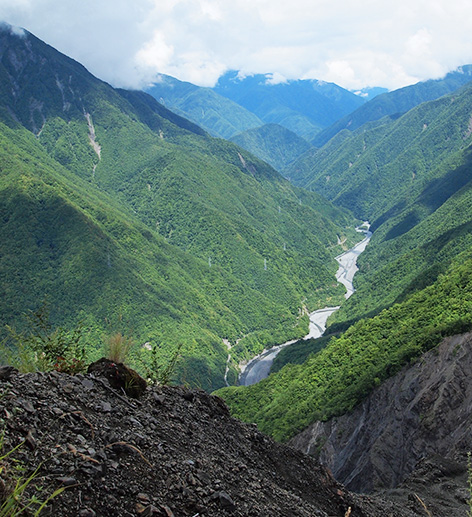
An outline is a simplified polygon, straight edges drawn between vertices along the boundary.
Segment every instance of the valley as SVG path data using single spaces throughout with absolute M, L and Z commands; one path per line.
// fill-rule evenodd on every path
M 80 490 L 66 497 L 82 508 L 81 491 L 88 492 L 105 516 L 113 504 L 104 496 L 101 477 L 111 475 L 110 489 L 123 511 L 148 515 L 274 515 L 287 516 L 299 505 L 301 515 L 342 516 L 411 515 L 460 516 L 472 505 L 467 489 L 467 453 L 472 450 L 472 425 L 468 379 L 472 348 L 472 66 L 465 65 L 443 77 L 365 99 L 332 83 L 309 79 L 274 82 L 271 74 L 244 75 L 228 70 L 212 88 L 204 88 L 163 75 L 144 91 L 115 88 L 31 34 L 0 24 L 0 364 L 0 396 L 10 449 L 23 440 L 32 455 L 16 452 L 17 461 L 43 461 L 55 442 L 51 422 L 58 422 L 67 460 L 54 462 L 61 480 L 68 471 L 79 478 Z M 89 364 L 105 354 L 111 337 L 129 349 L 124 361 L 152 384 L 141 401 L 130 401 L 86 371 Z M 337 479 L 354 491 L 380 493 L 389 500 L 354 495 L 337 482 L 318 460 L 333 471 Z M 149 475 L 141 450 L 160 466 L 159 480 Z M 154 495 L 142 494 L 142 473 L 146 472 L 145 490 Z M 41 473 L 54 484 L 57 476 Z M 169 508 L 177 500 L 176 514 Z
M 355 291 L 352 281 L 357 270 L 357 259 L 367 246 L 373 233 L 369 231 L 369 224 L 364 222 L 363 227 L 356 228 L 356 231 L 366 233 L 366 237 L 349 250 L 336 257 L 339 266 L 336 276 L 337 281 L 346 287 L 346 292 L 344 296 L 347 300 Z M 246 386 L 252 385 L 267 377 L 271 370 L 272 364 L 275 358 L 282 349 L 291 345 L 297 341 L 292 340 L 285 343 L 274 346 L 255 357 L 246 365 L 241 366 L 241 373 L 239 377 L 239 385 Z M 322 336 L 326 329 L 326 323 L 330 316 L 340 308 L 340 306 L 335 307 L 326 307 L 315 311 L 309 314 L 309 333 L 302 339 L 316 339 Z

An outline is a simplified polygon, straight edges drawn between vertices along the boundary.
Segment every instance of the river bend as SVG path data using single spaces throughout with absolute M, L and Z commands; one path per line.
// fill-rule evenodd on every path
M 357 264 L 357 259 L 362 252 L 366 249 L 372 235 L 371 231 L 360 228 L 356 230 L 366 234 L 365 238 L 349 250 L 336 257 L 339 267 L 336 276 L 337 281 L 346 287 L 345 299 L 349 298 L 354 293 L 353 278 L 358 269 Z M 256 383 L 265 378 L 269 375 L 273 360 L 281 350 L 297 341 L 298 340 L 292 340 L 264 351 L 259 355 L 253 358 L 242 370 L 239 380 L 240 385 L 248 386 Z M 326 329 L 326 323 L 328 319 L 340 306 L 328 307 L 314 311 L 310 315 L 309 333 L 303 339 L 317 338 L 322 336 Z M 367 223 L 364 223 L 363 227 L 369 227 Z

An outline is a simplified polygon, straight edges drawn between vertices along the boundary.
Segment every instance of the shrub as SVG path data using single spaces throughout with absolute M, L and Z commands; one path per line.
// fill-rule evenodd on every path
M 72 374 L 85 370 L 87 354 L 84 338 L 84 328 L 81 323 L 73 331 L 68 331 L 61 327 L 53 328 L 49 318 L 49 309 L 45 303 L 35 312 L 31 311 L 25 314 L 26 321 L 25 330 L 19 332 L 7 325 L 6 329 L 8 335 L 3 360 L 15 366 L 22 372 L 39 370 L 44 371 L 53 369 Z
M 110 335 L 105 338 L 105 356 L 110 360 L 116 363 L 125 363 L 130 353 L 131 349 L 134 344 L 132 338 L 128 336 L 124 336 L 121 332 L 117 332 L 111 335 Z

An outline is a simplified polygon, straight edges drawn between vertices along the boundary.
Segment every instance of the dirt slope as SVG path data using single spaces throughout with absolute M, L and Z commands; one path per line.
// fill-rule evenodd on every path
M 356 516 L 375 517 L 381 515 L 396 517 L 417 515 L 406 508 L 383 500 L 349 493 L 317 461 L 289 447 L 275 443 L 252 426 L 231 418 L 223 401 L 204 392 L 175 387 L 148 388 L 140 400 L 129 399 L 110 388 L 106 381 L 87 375 L 70 376 L 53 372 L 45 374 L 12 374 L 9 379 L 0 380 L 0 414 L 5 426 L 4 452 L 26 439 L 25 443 L 15 454 L 29 472 L 41 464 L 35 484 L 51 489 L 67 485 L 65 492 L 53 500 L 50 514 L 57 516 L 126 516 L 131 515 L 175 517 L 246 516 Z
M 466 466 L 466 453 L 472 449 L 472 384 L 469 379 L 472 368 L 472 334 L 449 337 L 436 349 L 424 354 L 420 361 L 406 368 L 380 386 L 361 404 L 350 413 L 323 423 L 318 421 L 290 441 L 294 447 L 317 457 L 332 470 L 334 476 L 352 490 L 371 492 L 376 489 L 387 489 L 397 487 L 409 476 L 405 490 L 418 490 L 418 485 L 423 487 L 422 493 L 442 512 L 451 515 L 466 515 L 464 489 L 467 485 Z M 435 492 L 442 484 L 449 485 L 440 492 L 450 502 L 434 503 L 436 496 Z

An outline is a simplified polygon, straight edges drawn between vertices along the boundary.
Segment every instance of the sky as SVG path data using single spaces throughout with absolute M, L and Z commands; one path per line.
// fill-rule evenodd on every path
M 26 29 L 60 51 L 82 63 L 93 74 L 117 87 L 142 88 L 157 80 L 158 74 L 162 73 L 202 86 L 212 86 L 226 70 L 240 70 L 242 74 L 272 73 L 272 80 L 315 79 L 332 82 L 351 90 L 377 86 L 394 89 L 431 78 L 438 78 L 461 65 L 472 63 L 472 11 L 469 0 L 0 0 L 0 20 Z

